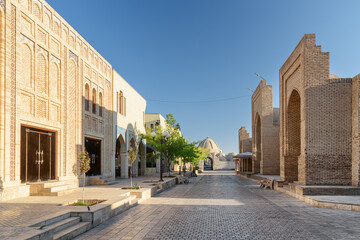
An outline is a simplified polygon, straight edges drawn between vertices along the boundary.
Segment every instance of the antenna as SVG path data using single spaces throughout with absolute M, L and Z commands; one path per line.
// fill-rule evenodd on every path
M 248 90 L 254 93 L 254 91 L 252 89 L 248 88 Z
M 267 80 L 265 79 L 259 74 L 255 72 L 254 74 L 259 77 L 263 80 Z

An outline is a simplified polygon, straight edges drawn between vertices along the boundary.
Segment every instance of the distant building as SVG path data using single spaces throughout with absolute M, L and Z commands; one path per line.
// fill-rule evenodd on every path
M 146 174 L 151 174 L 155 173 L 160 172 L 160 157 L 159 157 L 155 159 L 153 156 L 156 152 L 152 147 L 147 145 L 146 150 L 148 158 L 147 157 L 148 160 L 146 164 Z M 165 131 L 166 125 L 165 119 L 161 114 L 157 113 L 146 113 L 145 116 L 145 125 L 146 129 L 149 129 L 154 130 L 156 126 L 161 126 Z M 166 163 L 164 158 L 163 163 L 163 169 L 165 173 L 165 169 Z
M 156 127 L 154 126 L 161 126 L 164 130 L 166 126 L 165 118 L 160 114 L 158 113 L 146 113 L 145 116 L 145 124 L 146 128 L 154 129 Z
M 198 146 L 209 150 L 208 162 L 207 160 L 205 163 L 205 169 L 206 171 L 206 166 L 209 166 L 209 169 L 214 170 L 227 169 L 225 170 L 235 169 L 235 164 L 233 158 L 236 154 L 237 153 L 230 153 L 226 155 L 224 154 L 218 146 L 217 143 L 208 137 L 207 138 L 200 142 Z
M 252 138 L 249 137 L 249 134 L 244 126 L 243 126 L 239 129 L 238 133 L 239 151 L 239 153 L 250 152 L 252 152 Z

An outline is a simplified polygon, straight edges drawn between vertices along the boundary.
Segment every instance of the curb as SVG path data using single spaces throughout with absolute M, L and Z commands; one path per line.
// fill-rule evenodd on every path
M 275 185 L 274 186 L 274 190 L 283 193 L 300 200 L 306 203 L 314 206 L 317 207 L 325 208 L 339 210 L 356 211 L 360 211 L 360 204 L 340 203 L 335 203 L 333 202 L 316 200 L 305 195 L 300 195 L 293 193 Z M 244 179 L 248 179 L 254 182 L 259 183 L 260 183 L 260 180 L 253 179 L 253 178 L 237 174 L 236 175 Z

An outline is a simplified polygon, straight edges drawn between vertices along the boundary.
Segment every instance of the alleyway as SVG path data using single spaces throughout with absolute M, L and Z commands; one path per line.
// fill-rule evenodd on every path
M 192 178 L 188 185 L 178 185 L 174 188 L 164 192 L 113 218 L 75 239 L 212 239 L 343 239 L 360 239 L 360 213 L 356 212 L 317 208 L 275 191 L 259 189 L 258 185 L 248 180 L 235 176 L 233 172 L 219 171 L 205 173 L 196 178 Z

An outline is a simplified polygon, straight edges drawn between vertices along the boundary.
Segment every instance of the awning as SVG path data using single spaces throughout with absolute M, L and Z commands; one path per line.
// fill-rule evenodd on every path
M 238 154 L 234 156 L 232 157 L 234 158 L 251 158 L 252 157 L 252 153 L 250 152 L 245 152 L 243 153 Z

